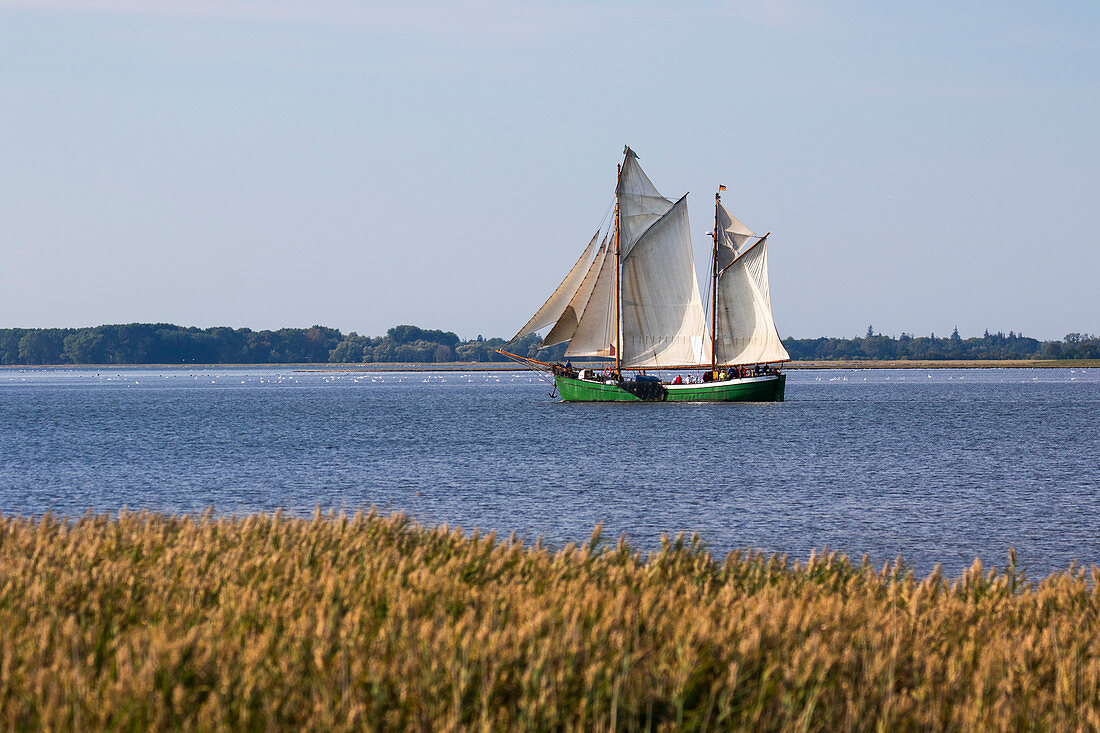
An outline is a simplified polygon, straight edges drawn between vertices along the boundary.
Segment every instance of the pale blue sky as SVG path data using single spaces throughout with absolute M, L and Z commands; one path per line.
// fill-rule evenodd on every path
M 454 330 L 464 337 L 512 334 L 541 303 L 575 260 L 608 207 L 623 144 L 631 144 L 656 186 L 672 198 L 688 191 L 698 258 L 706 256 L 714 187 L 723 182 L 730 210 L 769 238 L 773 303 L 782 336 L 862 334 L 869 322 L 884 333 L 1013 330 L 1044 338 L 1100 329 L 1100 225 L 1094 209 L 1100 182 L 1100 3 L 729 2 L 670 3 L 616 2 L 522 4 L 480 0 L 456 2 L 0 0 L 0 327 L 89 325 L 141 321 L 268 328 L 322 324 L 376 336 L 398 322 Z

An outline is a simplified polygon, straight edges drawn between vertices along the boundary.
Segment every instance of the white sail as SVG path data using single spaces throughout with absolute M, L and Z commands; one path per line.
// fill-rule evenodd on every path
M 779 337 L 773 319 L 770 302 L 766 241 L 766 237 L 742 251 L 738 257 L 720 273 L 718 285 L 717 344 L 718 364 L 750 364 L 786 361 L 790 358 Z
M 718 266 L 719 270 L 723 269 L 732 262 L 750 240 L 756 238 L 755 233 L 737 219 L 719 202 L 718 207 Z
M 641 235 L 623 260 L 622 285 L 622 361 L 625 368 L 648 368 L 709 362 L 707 329 L 694 265 L 685 195 Z
M 579 287 L 555 325 L 542 341 L 540 347 L 551 346 L 569 340 L 573 337 L 594 290 L 598 276 L 602 267 L 607 248 L 607 236 L 605 236 L 596 255 Z
M 528 322 L 511 340 L 512 341 L 556 323 L 560 319 L 579 288 L 585 275 L 589 269 L 597 250 L 599 232 L 597 231 L 590 243 L 561 283 L 544 304 Z
M 644 232 L 671 209 L 672 202 L 660 194 L 638 164 L 638 158 L 628 147 L 620 174 L 616 191 L 619 199 L 620 232 L 620 247 L 621 257 L 625 257 Z
M 615 289 L 614 284 L 616 265 L 614 254 L 608 247 L 604 252 L 603 259 L 590 296 L 571 340 L 565 352 L 566 357 L 592 356 L 605 357 L 614 356 L 612 349 L 615 338 Z

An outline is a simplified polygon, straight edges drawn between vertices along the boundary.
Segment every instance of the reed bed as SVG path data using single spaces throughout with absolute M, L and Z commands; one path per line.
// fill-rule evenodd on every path
M 714 559 L 697 538 L 665 540 L 660 550 L 642 556 L 622 542 L 605 544 L 598 529 L 588 544 L 555 550 L 441 527 L 425 529 L 401 515 L 287 517 L 281 514 L 226 518 L 124 512 L 114 517 L 0 519 L 0 725 L 7 729 L 104 729 L 721 730 L 1099 729 L 1100 717 L 1100 636 L 1097 632 L 1100 570 L 1072 568 L 1031 583 L 1014 564 L 988 572 L 977 562 L 956 580 L 936 572 L 919 579 L 898 563 L 875 567 L 828 552 L 802 562 L 750 552 Z

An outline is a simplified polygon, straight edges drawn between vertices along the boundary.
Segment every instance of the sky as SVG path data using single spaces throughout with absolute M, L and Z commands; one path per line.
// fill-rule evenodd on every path
M 1048 338 L 1100 330 L 1100 219 L 1095 214 L 1100 179 L 1100 4 L 1093 2 L 693 2 L 363 2 L 347 0 L 0 0 L 0 328 L 154 322 L 263 329 L 320 324 L 374 336 L 399 322 L 454 331 L 464 338 L 509 336 L 528 320 L 573 264 L 612 204 L 616 165 L 628 143 L 657 187 L 673 200 L 687 191 L 699 270 L 708 257 L 713 192 L 724 183 L 723 203 L 749 226 L 769 236 L 771 295 L 782 337 L 852 336 L 866 332 L 979 336 L 985 329 Z

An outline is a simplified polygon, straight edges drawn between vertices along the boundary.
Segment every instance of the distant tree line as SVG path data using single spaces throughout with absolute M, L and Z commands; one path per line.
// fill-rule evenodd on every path
M 503 362 L 509 360 L 495 351 L 508 345 L 502 338 L 486 339 L 480 335 L 475 339 L 463 342 L 455 333 L 436 330 L 427 330 L 411 325 L 401 325 L 390 328 L 385 336 L 373 337 L 361 336 L 354 332 L 347 335 L 330 353 L 328 361 L 335 363 L 429 363 L 464 362 Z M 535 356 L 538 351 L 539 338 L 533 334 L 518 340 L 510 345 L 506 350 L 521 356 Z M 559 356 L 565 351 L 563 345 L 549 356 Z M 539 358 L 547 356 L 548 349 Z
M 840 338 L 784 339 L 783 343 L 793 360 L 991 360 L 1014 359 L 1100 359 L 1100 338 L 1092 334 L 1070 333 L 1061 341 L 1041 341 L 1011 332 L 1007 334 L 985 332 L 982 337 L 961 338 L 956 328 L 950 336 L 937 338 L 934 333 L 926 337 L 903 333 L 897 338 L 876 333 L 870 325 L 864 337 Z
M 120 324 L 84 328 L 0 329 L 0 365 L 117 364 L 259 364 L 296 363 L 396 363 L 499 362 L 508 360 L 494 351 L 506 345 L 500 338 L 462 341 L 455 333 L 403 325 L 390 328 L 385 336 L 372 338 L 321 326 L 256 331 L 246 328 L 217 327 L 204 329 L 166 324 Z M 538 352 L 539 337 L 531 335 L 509 345 L 508 350 L 519 355 L 560 358 L 565 345 Z
M 0 365 L 77 364 L 188 364 L 376 363 L 507 362 L 495 349 L 504 348 L 513 353 L 546 361 L 564 360 L 564 344 L 540 350 L 537 335 L 526 336 L 509 345 L 501 338 L 461 340 L 455 333 L 402 324 L 389 329 L 383 337 L 369 337 L 320 326 L 258 331 L 217 327 L 204 329 L 166 324 L 123 324 L 70 329 L 0 329 Z M 1070 333 L 1061 341 L 1040 341 L 1010 332 L 963 339 L 956 329 L 949 337 L 885 336 L 868 327 L 865 337 L 848 338 L 785 339 L 783 343 L 794 360 L 906 360 L 1100 359 L 1100 338 L 1092 334 Z

